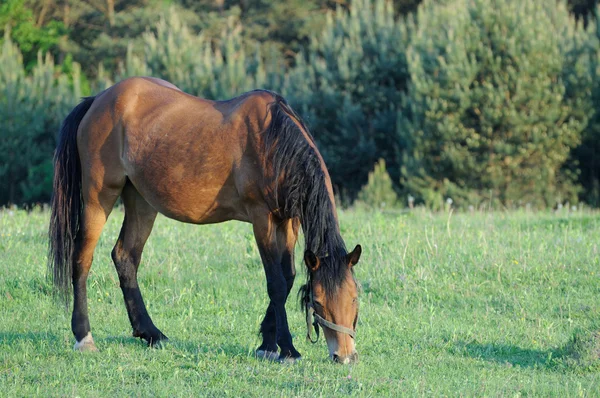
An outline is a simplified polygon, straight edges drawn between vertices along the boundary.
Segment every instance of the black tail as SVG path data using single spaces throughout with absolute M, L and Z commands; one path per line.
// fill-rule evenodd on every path
M 58 294 L 68 305 L 70 298 L 69 294 L 72 278 L 72 264 L 75 245 L 75 238 L 79 230 L 82 214 L 81 183 L 81 168 L 77 145 L 77 131 L 81 121 L 93 103 L 95 97 L 87 97 L 66 117 L 61 127 L 59 139 L 54 158 L 54 172 L 53 191 L 51 207 L 51 216 L 49 226 L 49 246 L 48 269 Z

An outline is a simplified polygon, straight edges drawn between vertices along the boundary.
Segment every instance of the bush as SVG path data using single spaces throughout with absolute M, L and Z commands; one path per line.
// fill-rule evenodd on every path
M 392 185 L 392 181 L 386 170 L 385 161 L 384 159 L 380 159 L 373 171 L 368 174 L 368 182 L 360 191 L 357 198 L 360 203 L 372 208 L 389 208 L 394 207 L 398 204 L 398 199 Z
M 573 176 L 561 169 L 569 155 L 569 151 L 579 143 L 581 132 L 587 123 L 587 114 L 582 108 L 589 108 L 590 86 L 570 90 L 565 80 L 567 70 L 580 64 L 582 54 L 572 51 L 571 44 L 586 33 L 571 18 L 564 3 L 512 0 L 450 0 L 443 2 L 425 1 L 417 15 L 417 26 L 407 55 L 410 83 L 400 114 L 399 132 L 401 140 L 406 143 L 402 180 L 405 189 L 432 207 L 441 208 L 444 198 L 451 197 L 457 206 L 475 205 L 488 200 L 507 206 L 529 203 L 542 207 L 565 201 L 575 202 L 578 198 Z

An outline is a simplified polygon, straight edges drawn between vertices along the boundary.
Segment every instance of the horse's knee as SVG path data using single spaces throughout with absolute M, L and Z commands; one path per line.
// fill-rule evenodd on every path
M 274 304 L 285 303 L 287 296 L 287 292 L 285 288 L 282 283 L 272 282 L 274 281 L 267 281 L 267 288 L 268 294 L 270 299 Z
M 136 268 L 138 258 L 133 251 L 129 251 L 124 249 L 122 245 L 121 241 L 118 241 L 112 251 L 111 256 L 115 265 L 119 278 L 122 282 L 125 281 L 135 280 L 137 272 L 137 266 Z
M 123 250 L 121 241 L 119 240 L 112 250 L 111 255 L 113 261 L 116 267 L 118 268 L 118 264 L 122 261 L 122 258 Z

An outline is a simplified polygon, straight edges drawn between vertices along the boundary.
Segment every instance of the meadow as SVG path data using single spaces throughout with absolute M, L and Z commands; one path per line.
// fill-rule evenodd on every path
M 306 325 L 295 296 L 306 275 L 301 261 L 302 242 L 297 249 L 298 278 L 288 305 L 291 332 L 303 359 L 293 366 L 254 359 L 253 352 L 259 343 L 258 328 L 268 302 L 263 270 L 249 224 L 233 222 L 208 226 L 184 225 L 159 216 L 145 250 L 140 271 L 140 283 L 149 311 L 155 323 L 171 340 L 160 349 L 150 349 L 133 337 L 110 253 L 122 224 L 122 210 L 115 209 L 96 249 L 88 290 L 92 331 L 100 353 L 74 353 L 70 328 L 70 311 L 51 297 L 52 286 L 46 279 L 47 227 L 48 211 L 0 210 L 0 396 L 341 396 L 600 396 L 600 214 L 590 211 L 435 213 L 419 210 L 403 213 L 350 210 L 340 212 L 341 231 L 349 248 L 362 244 L 364 253 L 355 271 L 362 286 L 357 340 L 360 362 L 350 367 L 329 362 L 324 339 L 313 345 L 305 340 Z

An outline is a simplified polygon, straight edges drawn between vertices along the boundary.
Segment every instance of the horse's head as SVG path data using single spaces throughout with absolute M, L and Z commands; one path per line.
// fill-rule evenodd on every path
M 301 290 L 306 311 L 307 318 L 308 336 L 311 340 L 311 325 L 315 328 L 318 337 L 319 331 L 318 327 L 321 326 L 324 332 L 331 359 L 337 362 L 347 364 L 358 360 L 358 354 L 356 350 L 354 341 L 356 325 L 358 318 L 358 288 L 353 272 L 352 267 L 357 264 L 361 255 L 361 248 L 358 244 L 354 250 L 336 261 L 341 261 L 345 262 L 337 266 L 323 265 L 328 261 L 335 261 L 331 257 L 319 258 L 310 251 L 306 251 L 304 258 L 309 274 L 309 281 Z M 331 283 L 331 272 L 334 268 L 339 275 L 335 276 L 336 284 Z

